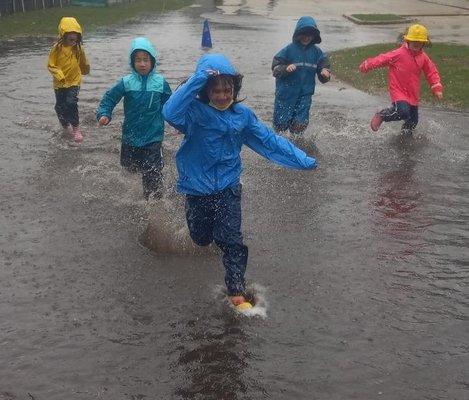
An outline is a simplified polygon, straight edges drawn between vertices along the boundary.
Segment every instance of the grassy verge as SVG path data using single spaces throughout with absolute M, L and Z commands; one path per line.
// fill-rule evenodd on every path
M 73 6 L 61 8 L 57 7 L 44 10 L 37 10 L 24 13 L 18 13 L 13 15 L 0 18 L 0 40 L 4 40 L 12 37 L 25 36 L 57 35 L 57 27 L 61 17 L 66 16 L 72 16 L 76 17 L 87 33 L 101 26 L 111 25 L 130 20 L 136 17 L 151 13 L 160 13 L 165 11 L 177 9 L 192 3 L 192 0 L 138 0 L 131 3 L 122 3 L 107 7 L 87 7 Z
M 405 22 L 409 22 L 409 19 L 396 14 L 353 14 L 347 17 L 357 24 L 393 24 Z
M 432 47 L 425 50 L 438 67 L 444 88 L 444 97 L 442 104 L 448 107 L 469 109 L 469 74 L 469 46 L 441 43 L 434 43 Z M 359 89 L 374 94 L 387 92 L 387 68 L 372 71 L 363 76 L 358 70 L 359 64 L 365 59 L 396 48 L 396 44 L 375 44 L 367 46 L 336 51 L 330 54 L 332 64 L 335 76 L 339 79 L 350 84 Z M 423 76 L 422 77 L 422 85 L 421 98 L 423 103 L 431 103 L 433 96 Z
M 394 14 L 352 14 L 352 18 L 353 17 L 360 20 L 364 22 L 371 22 L 369 21 L 378 22 L 383 22 L 399 20 L 404 19 L 400 15 Z

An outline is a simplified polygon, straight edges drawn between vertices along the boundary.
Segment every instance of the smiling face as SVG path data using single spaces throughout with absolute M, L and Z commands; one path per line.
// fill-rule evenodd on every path
M 305 46 L 311 43 L 313 39 L 313 36 L 309 34 L 302 33 L 298 35 L 298 40 L 301 44 Z
M 234 98 L 234 87 L 233 82 L 227 79 L 221 79 L 220 80 L 218 76 L 211 85 L 207 89 L 207 94 L 210 102 L 218 108 L 221 109 L 227 108 L 233 102 Z
M 145 51 L 139 50 L 134 53 L 133 59 L 134 57 L 134 69 L 141 75 L 147 75 L 152 69 L 152 63 L 150 54 Z

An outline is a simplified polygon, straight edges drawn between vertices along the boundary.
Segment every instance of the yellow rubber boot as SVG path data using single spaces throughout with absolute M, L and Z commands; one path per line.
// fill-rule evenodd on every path
M 252 307 L 254 306 L 250 303 L 245 301 L 246 302 L 241 303 L 237 305 L 236 304 L 236 309 L 240 311 L 243 311 L 254 308 Z
M 245 297 L 241 295 L 237 295 L 239 296 L 229 296 L 229 299 L 234 306 L 235 306 L 237 310 L 242 311 L 244 311 L 252 308 L 253 306 L 250 302 L 246 301 Z

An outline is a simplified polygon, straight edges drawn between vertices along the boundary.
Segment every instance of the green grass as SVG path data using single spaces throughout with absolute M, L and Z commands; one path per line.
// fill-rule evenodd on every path
M 352 14 L 351 16 L 361 21 L 366 22 L 378 22 L 397 21 L 401 20 L 403 21 L 407 20 L 405 18 L 395 14 Z
M 192 0 L 138 0 L 131 3 L 122 3 L 107 7 L 73 6 L 61 8 L 57 7 L 20 13 L 8 16 L 0 17 L 0 40 L 4 40 L 10 38 L 20 36 L 42 36 L 57 35 L 57 26 L 62 16 L 75 16 L 84 29 L 85 34 L 99 27 L 121 23 L 146 14 L 150 14 L 161 13 L 165 11 L 177 9 L 192 3 Z
M 444 86 L 444 97 L 442 104 L 448 107 L 469 109 L 469 84 L 469 46 L 443 43 L 434 43 L 432 47 L 424 49 L 437 66 Z M 339 79 L 352 85 L 361 90 L 375 94 L 387 92 L 387 67 L 361 74 L 358 70 L 359 64 L 365 59 L 396 48 L 397 44 L 376 44 L 362 47 L 346 49 L 330 53 L 334 75 Z M 423 103 L 431 104 L 433 97 L 426 81 L 422 75 L 422 85 L 421 98 Z

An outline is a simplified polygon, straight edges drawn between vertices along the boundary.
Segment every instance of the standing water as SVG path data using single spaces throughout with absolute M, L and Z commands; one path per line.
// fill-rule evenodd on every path
M 128 71 L 128 50 L 132 37 L 146 35 L 159 49 L 159 70 L 174 88 L 192 72 L 199 55 L 203 19 L 210 19 L 214 51 L 225 53 L 245 76 L 242 93 L 260 118 L 271 124 L 274 84 L 270 71 L 271 57 L 290 40 L 297 15 L 313 13 L 322 32 L 324 51 L 376 41 L 392 41 L 397 35 L 389 28 L 359 27 L 306 4 L 295 16 L 276 10 L 281 2 L 263 1 L 250 8 L 220 1 L 218 8 L 205 4 L 84 37 L 92 71 L 84 80 L 80 95 L 80 112 L 86 141 L 77 148 L 63 139 L 53 110 L 54 100 L 51 79 L 45 67 L 50 41 L 32 40 L 0 50 L 0 79 L 3 134 L 0 149 L 2 197 L 0 348 L 0 399 L 331 399 L 465 399 L 469 398 L 468 297 L 468 114 L 422 106 L 419 130 L 411 139 L 400 138 L 397 124 L 388 124 L 377 134 L 369 132 L 368 118 L 389 100 L 366 95 L 336 81 L 317 88 L 306 138 L 320 164 L 315 172 L 283 170 L 246 149 L 243 153 L 244 216 L 243 229 L 250 252 L 247 278 L 260 303 L 254 316 L 237 315 L 225 302 L 222 293 L 223 271 L 220 256 L 211 252 L 192 254 L 177 234 L 184 236 L 183 198 L 175 193 L 174 153 L 181 138 L 169 130 L 165 143 L 165 175 L 167 192 L 162 202 L 146 203 L 142 198 L 139 177 L 120 171 L 119 162 L 121 105 L 109 128 L 96 129 L 95 110 L 103 92 Z M 148 223 L 162 214 L 169 216 L 169 243 L 181 243 L 181 252 L 154 252 L 141 245 L 148 242 Z

